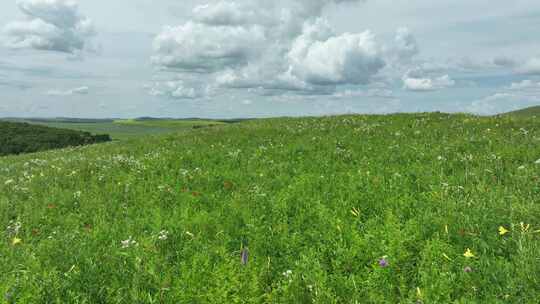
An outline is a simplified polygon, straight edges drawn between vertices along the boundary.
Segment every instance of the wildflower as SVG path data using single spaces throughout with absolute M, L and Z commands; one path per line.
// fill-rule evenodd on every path
M 463 253 L 464 257 L 469 258 L 473 258 L 476 256 L 472 253 L 471 249 L 467 248 L 465 253 L 464 254 Z
M 131 236 L 126 240 L 121 241 L 121 245 L 123 249 L 128 248 L 133 246 L 137 246 L 139 244 L 134 240 L 133 240 Z
M 471 273 L 472 272 L 472 268 L 469 266 L 465 266 L 467 267 L 464 267 L 463 271 L 466 273 Z
M 540 159 L 538 159 L 535 163 L 535 164 L 540 165 Z
M 380 267 L 385 268 L 389 266 L 389 264 L 386 258 L 387 257 L 382 257 L 379 261 L 379 263 L 378 261 Z
M 283 275 L 284 276 L 288 278 L 292 275 L 292 270 L 288 270 L 282 273 Z
M 519 167 L 518 166 L 518 170 L 523 170 L 527 168 L 523 165 Z
M 506 227 L 500 226 L 498 230 L 499 230 L 499 234 L 502 236 L 508 233 L 510 231 L 505 228 Z
M 165 230 L 164 230 L 160 231 L 160 232 L 158 236 L 158 239 L 164 241 L 168 239 L 168 236 L 169 232 Z
M 22 240 L 19 238 L 15 237 L 14 239 L 13 237 L 12 244 L 14 246 L 15 246 L 22 243 Z
M 522 222 L 520 222 L 520 224 L 522 232 L 527 232 L 529 230 L 530 226 L 530 224 L 525 224 Z
M 73 196 L 75 199 L 79 199 L 81 196 L 82 192 L 80 191 L 76 191 L 73 195 Z
M 245 249 L 242 249 L 241 254 L 241 264 L 243 265 L 247 265 L 249 256 L 249 253 L 247 248 L 243 248 Z

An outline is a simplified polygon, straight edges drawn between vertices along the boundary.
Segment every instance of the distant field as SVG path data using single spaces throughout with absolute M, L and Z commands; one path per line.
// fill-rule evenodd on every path
M 220 121 L 204 120 L 175 120 L 171 119 L 163 120 L 138 120 L 133 119 L 129 120 L 117 120 L 113 123 L 128 126 L 139 126 L 159 128 L 175 129 L 180 128 L 180 129 L 187 128 L 191 128 L 195 126 L 221 125 L 226 123 Z
M 194 128 L 207 126 L 224 124 L 224 122 L 207 120 L 176 120 L 172 119 L 162 120 L 113 120 L 107 121 L 107 120 L 92 122 L 87 122 L 84 120 L 78 121 L 74 121 L 51 119 L 52 120 L 41 119 L 39 120 L 17 120 L 35 124 L 58 128 L 75 130 L 89 132 L 93 134 L 109 134 L 113 140 L 124 140 L 137 138 L 141 136 L 165 134 L 184 131 Z

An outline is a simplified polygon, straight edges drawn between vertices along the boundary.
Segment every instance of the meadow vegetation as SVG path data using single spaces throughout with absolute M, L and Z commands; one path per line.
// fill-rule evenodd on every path
M 13 303 L 538 303 L 540 292 L 540 135 L 539 120 L 440 114 L 405 114 L 386 116 L 350 116 L 256 120 L 134 140 L 0 158 L 0 302 Z

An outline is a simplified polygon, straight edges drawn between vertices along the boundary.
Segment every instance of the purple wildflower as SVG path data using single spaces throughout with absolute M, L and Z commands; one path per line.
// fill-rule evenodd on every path
M 384 258 L 384 257 L 380 259 L 379 262 L 379 266 L 384 268 L 389 266 L 389 264 L 386 258 Z
M 245 249 L 242 249 L 241 254 L 241 261 L 242 265 L 246 265 L 248 263 L 249 253 L 247 248 L 243 248 Z
M 469 273 L 473 271 L 471 267 L 467 266 L 466 266 L 463 271 L 467 273 Z

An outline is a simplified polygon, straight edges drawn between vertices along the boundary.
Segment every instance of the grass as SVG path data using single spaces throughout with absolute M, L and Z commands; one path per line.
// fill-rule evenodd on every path
M 53 119 L 49 120 L 45 119 L 43 120 L 25 120 L 25 122 L 42 125 L 50 127 L 75 130 L 89 132 L 93 134 L 109 134 L 113 140 L 122 140 L 135 139 L 142 136 L 153 135 L 160 135 L 177 132 L 181 132 L 192 129 L 194 127 L 203 127 L 222 124 L 222 122 L 207 120 L 176 120 L 172 119 L 162 120 L 125 120 L 103 121 L 88 122 L 70 121 L 57 121 Z
M 463 115 L 421 114 L 413 115 L 367 116 L 258 120 L 142 139 L 13 157 L 0 158 L 0 226 L 4 231 L 0 245 L 0 294 L 6 303 L 537 303 L 540 296 L 540 129 L 537 121 L 503 118 L 479 118 Z

